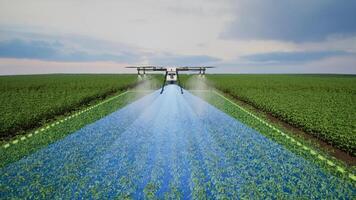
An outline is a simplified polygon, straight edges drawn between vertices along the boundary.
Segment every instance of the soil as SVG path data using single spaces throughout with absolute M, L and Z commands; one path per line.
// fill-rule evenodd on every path
M 290 132 L 298 137 L 302 138 L 311 142 L 319 149 L 338 159 L 342 161 L 349 166 L 356 166 L 356 157 L 353 156 L 345 151 L 338 148 L 321 139 L 309 134 L 301 129 L 291 125 L 274 116 L 270 113 L 262 111 L 253 105 L 243 100 L 238 97 L 230 95 L 231 94 L 223 93 L 226 95 L 231 97 L 238 102 L 244 107 L 246 107 L 250 110 L 256 113 L 263 114 L 268 120 L 274 124 L 278 124 L 279 126 L 284 128 Z

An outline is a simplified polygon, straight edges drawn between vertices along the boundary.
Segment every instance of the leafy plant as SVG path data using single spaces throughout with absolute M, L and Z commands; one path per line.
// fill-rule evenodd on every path
M 0 139 L 10 138 L 17 134 L 21 134 L 30 129 L 41 126 L 56 116 L 75 110 L 84 105 L 84 106 L 95 100 L 102 99 L 112 94 L 126 89 L 136 83 L 137 79 L 137 75 L 28 75 L 24 76 L 0 76 Z
M 355 122 L 356 104 L 356 77 L 343 75 L 208 75 L 207 78 L 212 86 L 223 92 L 227 93 L 234 97 L 246 102 L 296 127 L 300 128 L 309 133 L 337 147 L 346 151 L 355 156 L 356 154 L 356 126 Z

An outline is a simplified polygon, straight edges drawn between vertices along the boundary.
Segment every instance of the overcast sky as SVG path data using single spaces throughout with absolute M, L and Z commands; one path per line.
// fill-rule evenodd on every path
M 129 65 L 210 65 L 217 66 L 210 72 L 227 73 L 341 73 L 356 74 L 356 0 L 350 0 L 175 0 L 117 0 L 113 1 L 85 0 L 38 0 L 34 1 L 24 0 L 0 0 L 0 74 L 59 73 L 110 73 L 133 72 L 123 67 Z

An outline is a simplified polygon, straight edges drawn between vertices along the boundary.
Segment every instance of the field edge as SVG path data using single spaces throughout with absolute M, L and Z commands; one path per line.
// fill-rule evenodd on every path
M 0 168 L 17 161 L 35 152 L 40 149 L 49 145 L 71 134 L 85 126 L 94 122 L 114 112 L 144 95 L 149 92 L 141 92 L 138 94 L 130 90 L 116 92 L 115 95 L 108 96 L 106 99 L 100 100 L 99 99 L 89 105 L 84 105 L 79 108 L 81 108 L 66 114 L 58 116 L 42 126 L 31 130 L 22 135 L 18 135 L 6 141 L 1 141 L 0 146 Z
M 211 89 L 210 90 L 200 91 L 189 90 L 195 95 L 231 116 L 237 119 L 248 126 L 256 130 L 265 136 L 283 146 L 291 151 L 320 166 L 324 169 L 339 177 L 341 177 L 353 181 L 356 185 L 356 166 L 334 157 L 330 153 L 321 148 L 310 140 L 306 140 L 286 129 L 279 124 L 272 122 L 265 116 L 263 112 L 257 112 L 249 106 L 241 105 L 241 102 L 237 102 L 236 99 L 226 98 L 225 94 L 219 90 Z M 217 98 L 210 95 L 202 94 L 200 92 L 216 92 L 227 99 L 220 97 Z M 237 107 L 232 108 L 231 103 L 234 103 L 241 108 L 246 110 L 246 112 Z M 268 123 L 265 124 L 259 120 L 255 119 L 249 113 Z

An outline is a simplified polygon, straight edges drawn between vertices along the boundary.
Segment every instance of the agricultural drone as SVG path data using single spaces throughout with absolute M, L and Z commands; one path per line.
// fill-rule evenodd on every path
M 183 89 L 180 82 L 179 76 L 179 72 L 184 71 L 194 71 L 199 72 L 199 76 L 204 76 L 207 68 L 214 68 L 210 66 L 190 67 L 186 66 L 176 67 L 166 66 L 168 67 L 150 66 L 131 66 L 126 68 L 136 68 L 138 73 L 138 76 L 144 75 L 147 73 L 145 72 L 154 71 L 160 71 L 165 72 L 165 74 L 160 94 L 162 94 L 164 90 L 164 88 L 167 83 L 170 84 L 176 84 L 180 87 L 182 95 L 183 93 Z

